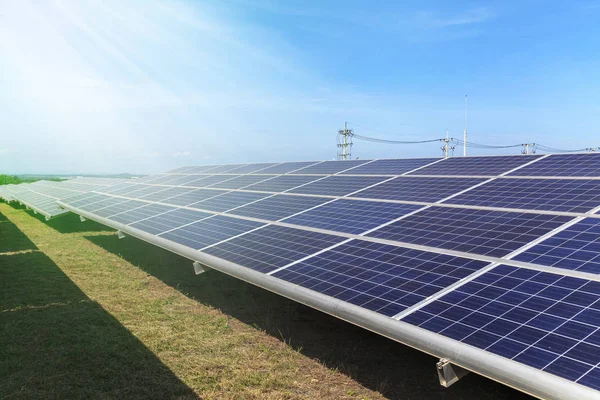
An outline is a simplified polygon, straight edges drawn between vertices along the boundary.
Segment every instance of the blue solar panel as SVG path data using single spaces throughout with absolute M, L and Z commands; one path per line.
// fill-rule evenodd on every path
M 94 211 L 94 214 L 105 218 L 141 207 L 146 206 L 148 203 L 143 202 L 135 200 L 128 200 L 124 202 L 115 203 L 114 205 L 110 206 L 100 209 Z
M 193 169 L 197 167 L 191 166 L 185 166 L 187 167 L 183 167 L 168 171 L 166 173 L 176 174 L 181 173 L 185 173 L 185 172 Z
M 243 192 L 230 192 L 196 203 L 189 205 L 189 207 L 214 211 L 218 212 L 222 212 L 256 201 L 271 195 L 265 193 Z
M 169 181 L 168 185 L 180 186 L 178 185 L 184 186 L 188 183 L 195 181 L 204 177 L 206 175 L 184 175 Z M 150 182 L 151 185 L 154 182 Z
M 514 259 L 516 260 L 571 270 L 600 274 L 600 219 L 596 218 L 586 218 L 581 221 L 556 234 L 537 245 L 518 255 Z
M 370 160 L 347 160 L 345 161 L 328 161 L 322 162 L 290 173 L 293 174 L 321 174 L 325 175 L 330 174 L 334 174 L 364 164 Z
M 600 359 L 600 283 L 591 281 L 502 265 L 497 267 L 402 319 L 417 326 L 567 379 L 600 390 L 598 363 Z
M 208 175 L 203 177 L 201 175 L 197 180 L 190 182 L 186 183 L 185 186 L 192 187 L 208 187 L 224 181 L 239 177 L 241 175 Z
M 223 165 L 217 166 L 216 167 L 204 170 L 204 173 L 216 174 L 227 173 L 232 170 L 235 169 L 245 166 L 247 164 L 231 164 L 227 165 Z
M 243 188 L 268 179 L 275 177 L 275 175 L 245 175 L 237 178 L 227 180 L 216 184 L 210 187 L 218 188 L 237 189 Z
M 133 209 L 132 210 L 113 215 L 110 218 L 115 221 L 119 222 L 123 224 L 128 224 L 142 220 L 174 209 L 176 208 L 155 204 L 150 204 L 145 206 Z
M 273 276 L 388 316 L 392 316 L 421 301 L 487 265 L 486 262 L 433 253 L 358 240 L 353 240 L 277 272 Z
M 390 159 L 378 160 L 371 162 L 341 173 L 342 174 L 371 175 L 400 175 L 415 169 L 439 160 L 435 158 L 415 158 L 413 159 Z
M 586 153 L 584 154 L 574 154 L 552 155 L 508 175 L 512 176 L 570 176 L 593 177 L 600 177 L 600 154 L 594 153 Z
M 363 189 L 390 178 L 388 177 L 364 176 L 331 176 L 291 190 L 290 193 L 296 193 L 320 195 L 339 196 L 344 196 L 356 191 Z
M 198 202 L 207 199 L 227 193 L 229 192 L 225 190 L 197 189 L 189 192 L 166 199 L 162 202 L 179 206 L 187 206 Z
M 233 214 L 249 217 L 257 218 L 274 221 L 284 218 L 332 200 L 325 198 L 302 196 L 280 195 L 275 196 L 266 198 L 257 202 L 236 209 L 230 212 Z
M 222 216 L 218 215 L 174 230 L 160 235 L 161 237 L 194 249 L 198 250 L 252 230 L 264 225 L 264 224 L 252 221 Z
M 190 169 L 184 171 L 184 174 L 206 174 L 211 172 L 208 172 L 215 169 L 221 167 L 221 165 L 204 165 L 206 166 L 201 166 L 193 167 Z
M 600 180 L 564 179 L 519 179 L 499 178 L 449 200 L 444 203 L 510 208 L 570 212 L 586 212 L 600 205 Z
M 338 199 L 333 202 L 325 204 L 312 210 L 297 215 L 283 220 L 283 222 L 323 229 L 349 233 L 354 234 L 359 234 L 388 222 L 408 213 L 412 212 L 422 207 L 418 205 L 380 202 Z
M 140 198 L 149 201 L 159 202 L 163 201 L 172 197 L 178 196 L 192 191 L 195 189 L 188 188 L 172 187 L 168 188 L 163 186 L 163 190 L 142 196 L 140 196 L 135 192 L 131 197 Z
M 106 196 L 104 199 L 95 202 L 80 206 L 79 208 L 85 211 L 95 212 L 106 207 L 113 206 L 117 205 L 122 203 L 130 201 L 122 198 Z M 143 205 L 148 204 L 146 203 L 142 203 Z
M 263 170 L 269 167 L 275 166 L 277 163 L 257 163 L 253 164 L 250 164 L 229 170 L 228 173 L 243 174 L 256 173 L 263 174 L 262 169 Z
M 301 185 L 303 185 L 321 178 L 317 176 L 300 176 L 284 175 L 245 187 L 244 190 L 249 190 L 271 192 L 283 192 Z
M 175 209 L 175 210 L 131 224 L 132 227 L 156 235 L 191 223 L 197 221 L 213 216 L 214 214 L 207 213 L 184 209 Z
M 346 238 L 341 237 L 279 226 L 270 225 L 265 227 L 203 250 L 203 252 L 258 271 L 267 273 L 322 250 L 340 242 Z
M 472 157 L 463 157 L 449 158 L 438 163 L 431 165 L 409 174 L 410 175 L 445 175 L 496 176 L 532 161 L 541 156 L 534 155 L 519 155 L 517 156 Z
M 352 195 L 352 197 L 363 198 L 371 198 L 406 201 L 431 202 L 435 202 L 451 195 L 459 192 L 484 181 L 484 179 L 474 178 L 439 178 L 417 177 L 399 177 L 392 180 Z
M 259 171 L 255 171 L 254 173 L 261 174 L 284 174 L 309 166 L 314 164 L 317 162 L 289 162 L 283 163 L 269 167 Z
M 538 214 L 438 207 L 431 207 L 376 230 L 368 235 L 374 237 L 391 240 L 472 253 L 498 257 L 504 256 L 557 228 L 572 219 L 571 217 Z
M 148 180 L 147 178 L 142 181 L 138 181 L 137 179 L 135 183 L 142 183 L 155 185 L 160 184 L 170 184 L 171 181 L 184 177 L 186 175 L 182 175 L 176 174 L 177 175 L 165 174 L 159 174 L 151 176 Z

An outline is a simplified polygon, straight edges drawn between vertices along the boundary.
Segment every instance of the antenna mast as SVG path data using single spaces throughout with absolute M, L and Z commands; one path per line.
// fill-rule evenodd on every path
M 468 113 L 467 115 L 468 109 L 468 99 L 466 94 L 465 96 L 465 121 L 464 136 L 463 143 L 464 141 L 463 148 L 463 156 L 465 156 L 466 158 L 467 152 L 467 131 Z

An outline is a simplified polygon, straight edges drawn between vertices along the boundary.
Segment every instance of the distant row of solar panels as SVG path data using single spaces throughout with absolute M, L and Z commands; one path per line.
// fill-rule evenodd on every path
M 0 186 L 0 197 L 6 201 L 16 201 L 24 205 L 49 219 L 70 212 L 60 207 L 56 204 L 59 199 L 67 200 L 71 197 L 124 182 L 126 179 L 86 177 L 81 177 L 62 181 L 52 181 L 42 180 L 31 183 L 27 183 L 15 185 L 8 185 Z
M 368 160 L 252 164 L 187 167 L 94 190 L 58 202 L 62 207 L 252 283 L 337 316 L 540 397 L 597 398 L 600 387 L 600 297 L 600 214 L 600 154 L 574 154 L 568 155 L 480 157 L 446 159 Z

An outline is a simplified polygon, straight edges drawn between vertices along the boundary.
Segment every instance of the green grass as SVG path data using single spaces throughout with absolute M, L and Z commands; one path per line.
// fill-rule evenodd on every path
M 0 213 L 9 218 L 0 224 L 3 249 L 0 253 L 0 399 L 43 398 L 88 398 L 319 399 L 511 399 L 526 398 L 512 390 L 472 374 L 448 390 L 441 389 L 437 382 L 434 358 L 215 271 L 195 276 L 190 261 L 130 237 L 120 240 L 108 229 L 89 221 L 81 224 L 74 214 L 45 223 L 23 210 L 0 204 Z

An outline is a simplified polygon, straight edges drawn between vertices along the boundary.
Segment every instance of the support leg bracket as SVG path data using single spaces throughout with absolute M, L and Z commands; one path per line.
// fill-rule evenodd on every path
M 210 270 L 210 268 L 198 262 L 194 262 L 193 265 L 196 276 L 206 272 Z
M 124 233 L 119 230 L 117 232 L 117 237 L 120 239 L 124 239 L 126 237 Z
M 80 215 L 79 218 L 81 222 L 85 222 L 86 220 L 86 218 L 84 216 Z
M 449 387 L 470 372 L 470 371 L 458 366 L 451 363 L 449 359 L 442 358 L 436 363 L 436 367 L 441 387 Z

